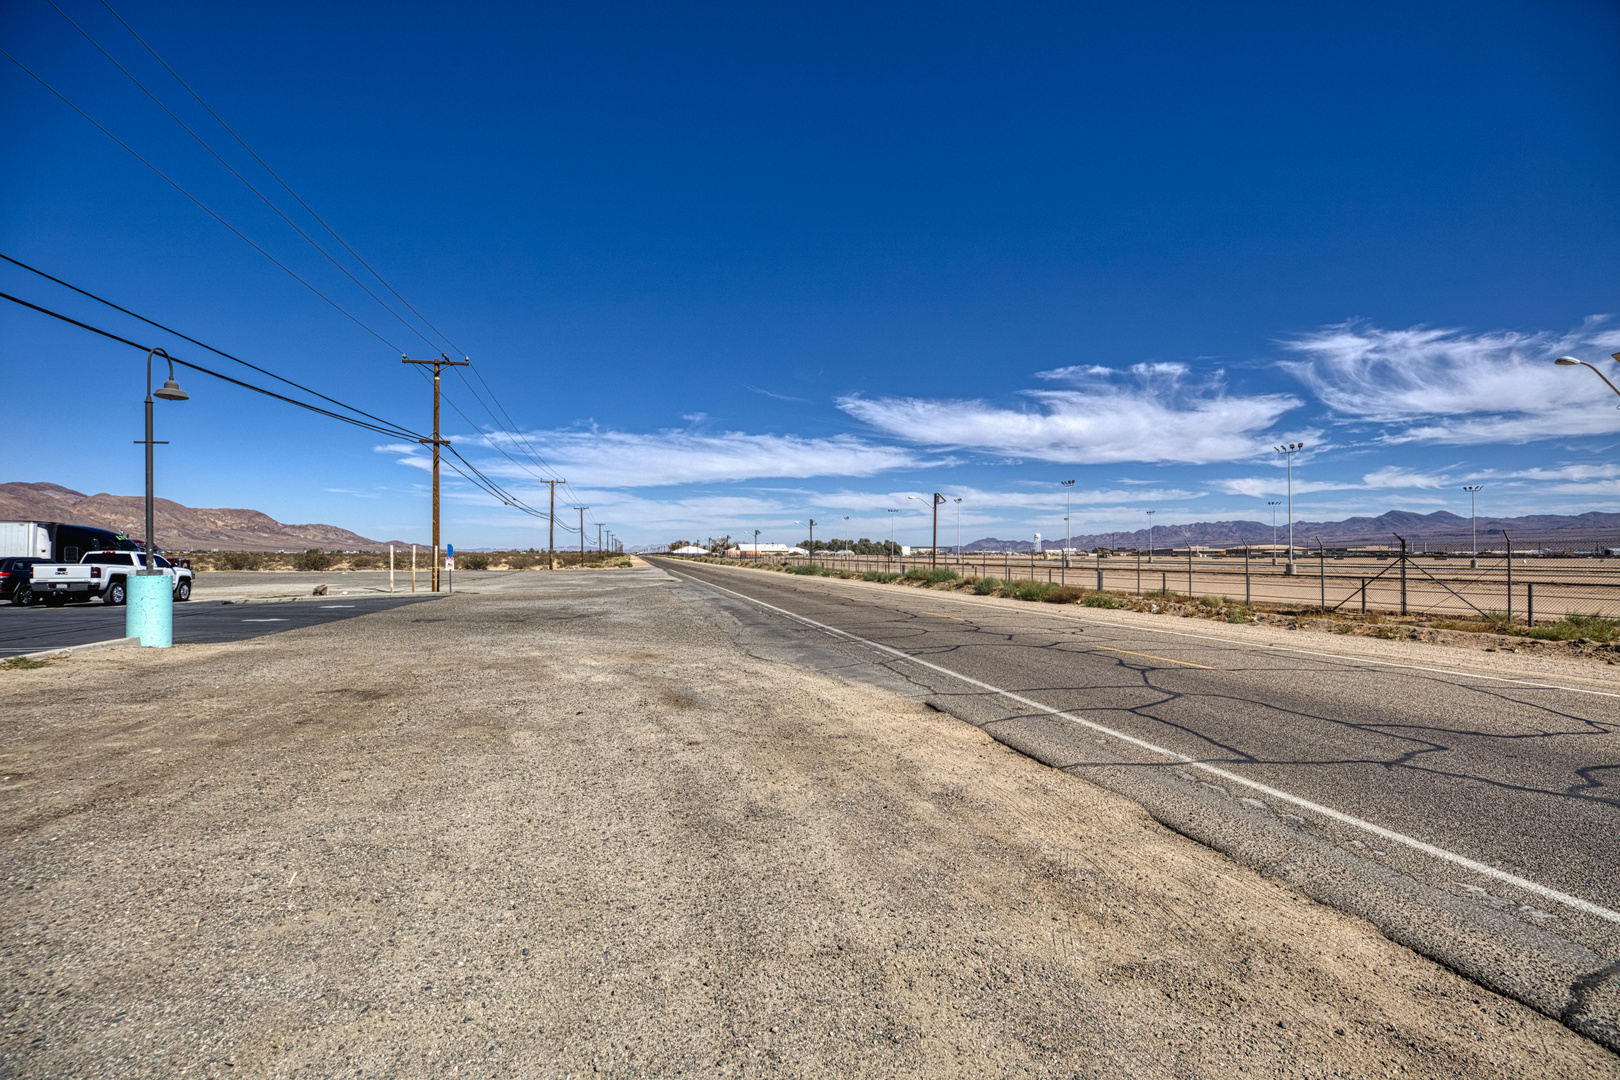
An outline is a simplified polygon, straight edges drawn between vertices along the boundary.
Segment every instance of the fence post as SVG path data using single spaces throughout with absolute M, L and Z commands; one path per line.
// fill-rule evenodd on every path
M 1245 544 L 1244 549 L 1245 601 L 1245 606 L 1252 605 L 1252 595 L 1250 571 L 1250 550 L 1249 545 Z
M 1168 594 L 1169 592 L 1167 584 L 1167 571 L 1161 571 L 1161 594 Z
M 1527 626 L 1533 627 L 1535 619 L 1534 612 L 1533 582 L 1527 582 Z
M 1096 575 L 1097 583 L 1096 587 L 1098 591 L 1104 590 L 1104 573 L 1101 561 L 1099 558 L 1097 566 Z
M 1507 592 L 1507 617 L 1510 624 L 1513 618 L 1513 593 L 1512 570 L 1512 543 L 1506 532 L 1502 530 L 1506 546 L 1507 566 L 1506 572 Z
M 1360 592 L 1361 594 L 1360 607 L 1362 615 L 1366 613 L 1367 599 L 1366 601 L 1367 582 L 1367 578 L 1362 578 Z
M 1401 545 L 1400 562 L 1400 613 L 1403 617 L 1408 614 L 1407 593 L 1407 542 L 1397 534 L 1395 534 Z
M 1139 597 L 1142 595 L 1141 569 L 1141 553 L 1139 548 L 1136 553 L 1136 592 Z
M 1322 610 L 1326 611 L 1325 594 L 1325 550 L 1319 537 L 1318 536 L 1319 556 L 1319 572 L 1320 606 Z

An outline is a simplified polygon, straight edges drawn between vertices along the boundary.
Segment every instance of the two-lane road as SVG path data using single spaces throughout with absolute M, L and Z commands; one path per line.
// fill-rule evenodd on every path
M 661 560 L 660 567 L 750 602 L 926 686 L 933 702 L 1047 763 L 1089 777 L 1142 800 L 1163 821 L 1294 879 L 1341 875 L 1370 896 L 1361 909 L 1374 916 L 1392 904 L 1416 928 L 1405 937 L 1422 939 L 1425 925 L 1472 909 L 1497 922 L 1487 938 L 1521 924 L 1532 943 L 1550 933 L 1612 961 L 1620 949 L 1620 690 L 1502 678 L 1417 659 L 1408 664 L 1237 640 L 1210 626 L 1139 626 L 1088 614 L 1086 609 L 985 601 L 943 593 Z M 1398 902 L 1370 894 L 1413 886 Z M 1581 991 L 1580 1007 L 1597 1010 L 1596 993 Z M 1304 880 L 1337 898 L 1343 887 Z M 1605 975 L 1600 992 L 1620 997 Z

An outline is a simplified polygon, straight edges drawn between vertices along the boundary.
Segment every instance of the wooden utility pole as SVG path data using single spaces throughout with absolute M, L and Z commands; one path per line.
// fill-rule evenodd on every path
M 440 438 L 440 371 L 442 366 L 470 366 L 470 361 L 452 361 L 442 354 L 431 360 L 414 360 L 402 356 L 403 364 L 433 365 L 433 427 L 432 438 L 417 441 L 432 445 L 432 536 L 433 560 L 431 570 L 431 586 L 434 593 L 439 591 L 441 563 L 440 528 L 440 447 L 450 443 Z
M 550 497 L 550 508 L 548 516 L 548 547 L 549 565 L 551 570 L 556 571 L 555 528 L 555 488 L 558 483 L 567 484 L 565 479 L 543 481 L 549 485 Z
M 586 535 L 584 531 L 583 514 L 590 507 L 584 506 L 576 506 L 575 508 L 579 513 L 579 531 L 581 538 L 580 548 L 581 560 L 581 569 L 585 569 L 586 541 Z

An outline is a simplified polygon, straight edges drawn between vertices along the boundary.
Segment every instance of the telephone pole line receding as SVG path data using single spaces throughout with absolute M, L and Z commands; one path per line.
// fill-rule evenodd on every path
M 581 563 L 581 569 L 585 569 L 586 543 L 586 535 L 584 531 L 583 515 L 584 511 L 590 508 L 587 506 L 577 506 L 573 508 L 579 512 L 579 532 L 581 539 L 580 545 Z
M 549 484 L 550 496 L 550 506 L 548 516 L 548 553 L 550 570 L 556 571 L 556 552 L 554 540 L 555 520 L 555 486 L 560 483 L 567 484 L 565 479 L 541 481 Z
M 440 530 L 440 447 L 450 443 L 440 438 L 440 371 L 442 366 L 470 366 L 470 361 L 453 361 L 441 353 L 439 357 L 429 360 L 414 360 L 402 356 L 402 362 L 408 364 L 433 365 L 433 423 L 432 438 L 417 441 L 432 445 L 432 537 L 433 558 L 431 570 L 431 586 L 434 593 L 439 592 L 441 563 Z

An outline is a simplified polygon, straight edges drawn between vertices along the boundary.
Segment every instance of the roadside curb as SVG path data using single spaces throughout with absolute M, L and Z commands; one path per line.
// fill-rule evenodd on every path
M 138 636 L 125 637 L 22 654 L 20 656 L 27 659 L 43 659 L 59 657 L 77 653 L 127 647 L 140 647 L 140 640 Z

